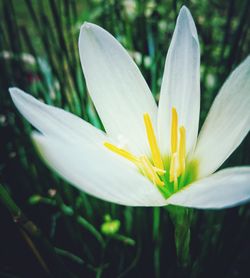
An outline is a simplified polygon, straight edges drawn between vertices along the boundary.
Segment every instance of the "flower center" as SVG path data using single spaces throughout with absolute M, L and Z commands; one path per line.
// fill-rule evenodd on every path
M 150 116 L 147 112 L 143 116 L 147 137 L 151 153 L 151 157 L 147 157 L 146 155 L 138 156 L 133 155 L 132 153 L 124 149 L 118 147 L 108 142 L 104 142 L 104 146 L 113 152 L 127 159 L 136 165 L 140 172 L 156 185 L 164 196 L 167 197 L 178 190 L 183 186 L 187 184 L 186 182 L 193 179 L 193 177 L 185 174 L 186 168 L 186 131 L 184 126 L 178 127 L 178 115 L 176 110 L 173 106 L 171 113 L 170 147 L 170 155 L 164 158 L 161 154 Z M 189 168 L 193 168 L 192 163 Z

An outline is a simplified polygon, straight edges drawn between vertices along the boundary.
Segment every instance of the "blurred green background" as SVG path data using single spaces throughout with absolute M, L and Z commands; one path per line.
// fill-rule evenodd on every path
M 17 86 L 47 103 L 64 108 L 83 118 L 101 129 L 101 124 L 86 90 L 84 77 L 81 69 L 78 50 L 78 37 L 81 24 L 86 21 L 98 24 L 113 34 L 132 55 L 145 77 L 156 99 L 158 99 L 165 58 L 180 7 L 184 4 L 190 9 L 197 26 L 201 48 L 201 125 L 210 106 L 220 87 L 230 72 L 249 54 L 250 39 L 249 16 L 250 0 L 194 0 L 190 1 L 162 0 L 1 0 L 0 5 L 0 133 L 1 142 L 0 161 L 0 245 L 0 277 L 250 277 L 250 205 L 245 205 L 240 207 L 218 211 L 186 210 L 192 216 L 190 229 L 191 233 L 188 260 L 182 261 L 175 248 L 174 227 L 166 208 L 135 208 L 119 206 L 102 201 L 78 191 L 46 168 L 36 153 L 29 136 L 31 127 L 18 113 L 10 99 L 8 87 Z M 248 136 L 234 154 L 222 166 L 246 165 L 250 163 L 250 141 Z M 184 231 L 190 227 L 183 227 Z

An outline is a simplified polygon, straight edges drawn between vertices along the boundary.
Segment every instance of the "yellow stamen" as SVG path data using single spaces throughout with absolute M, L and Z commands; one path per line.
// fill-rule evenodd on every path
M 129 152 L 123 149 L 119 148 L 112 144 L 108 142 L 104 142 L 104 146 L 113 152 L 120 155 L 121 156 L 133 162 L 134 163 L 138 163 L 138 158 Z
M 162 160 L 160 155 L 160 151 L 158 146 L 157 141 L 152 124 L 150 117 L 148 113 L 145 113 L 144 116 L 144 122 L 146 129 L 148 140 L 150 147 L 152 155 L 152 159 L 155 167 L 156 167 L 161 170 L 164 170 L 164 168 Z M 160 175 L 163 173 L 159 173 Z
M 156 173 L 153 166 L 152 165 L 149 160 L 146 156 L 142 156 L 141 158 L 140 156 L 141 165 L 141 169 L 145 176 L 146 176 L 155 184 L 159 186 L 164 186 L 164 182 L 160 180 L 160 179 Z
M 184 127 L 185 126 L 181 126 L 179 130 L 180 135 L 179 148 L 178 152 L 179 158 L 179 175 L 181 175 L 185 170 L 185 166 L 186 148 L 186 131 Z
M 172 110 L 171 127 L 171 153 L 173 154 L 177 151 L 178 135 L 178 117 L 176 109 L 173 106 Z
M 164 167 L 156 137 L 150 116 L 147 112 L 143 115 L 144 121 L 148 141 L 151 151 L 152 161 L 145 155 L 138 157 L 134 155 L 130 152 L 114 145 L 108 142 L 104 142 L 104 146 L 113 152 L 127 159 L 135 164 L 139 171 L 157 186 L 163 186 L 165 185 L 161 178 L 166 172 Z M 173 183 L 174 191 L 178 191 L 178 178 L 185 172 L 186 154 L 186 131 L 184 126 L 178 127 L 178 115 L 175 107 L 172 107 L 171 115 L 170 146 L 170 159 L 169 178 L 169 182 Z

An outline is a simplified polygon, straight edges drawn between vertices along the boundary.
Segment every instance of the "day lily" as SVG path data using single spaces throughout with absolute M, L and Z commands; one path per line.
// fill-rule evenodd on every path
M 19 111 L 39 132 L 33 132 L 32 136 L 43 158 L 49 166 L 77 188 L 104 200 L 128 206 L 162 206 L 170 204 L 187 207 L 216 209 L 234 206 L 244 203 L 250 199 L 250 167 L 235 167 L 222 170 L 214 173 L 239 145 L 250 129 L 250 57 L 240 64 L 230 75 L 216 97 L 198 137 L 200 101 L 200 52 L 197 31 L 190 12 L 185 6 L 180 11 L 166 60 L 158 107 L 149 89 L 138 68 L 125 50 L 112 35 L 97 25 L 85 22 L 81 28 L 79 42 L 80 58 L 89 93 L 105 129 L 105 133 L 76 116 L 59 108 L 46 105 L 17 88 L 10 88 L 12 98 Z

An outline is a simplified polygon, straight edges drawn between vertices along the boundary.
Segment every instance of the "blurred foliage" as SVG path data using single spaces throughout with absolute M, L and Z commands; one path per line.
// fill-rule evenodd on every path
M 201 47 L 201 123 L 203 122 L 209 108 L 220 87 L 233 68 L 248 55 L 250 42 L 249 14 L 250 0 L 209 1 L 151 0 L 42 0 L 0 0 L 0 101 L 1 151 L 0 164 L 1 184 L 0 191 L 3 202 L 0 207 L 1 234 L 0 241 L 0 277 L 212 277 L 250 277 L 250 206 L 246 205 L 241 207 L 219 211 L 194 211 L 186 228 L 181 221 L 182 217 L 174 220 L 165 208 L 133 208 L 110 204 L 87 195 L 68 185 L 45 167 L 36 154 L 29 136 L 31 127 L 17 112 L 9 96 L 8 87 L 17 86 L 46 102 L 63 108 L 83 118 L 99 128 L 102 126 L 87 92 L 80 64 L 77 44 L 80 27 L 84 21 L 94 22 L 111 32 L 125 47 L 137 63 L 151 88 L 156 100 L 158 98 L 165 57 L 174 28 L 178 11 L 183 4 L 187 5 L 191 11 L 197 26 Z M 223 166 L 250 164 L 250 141 L 248 136 L 234 154 Z M 190 244 L 189 257 L 185 264 L 180 264 L 175 248 L 174 233 L 182 233 L 185 244 Z M 175 222 L 180 226 L 179 230 L 174 231 L 173 226 Z M 190 209 L 184 212 L 190 214 Z

